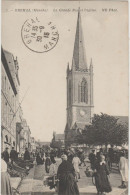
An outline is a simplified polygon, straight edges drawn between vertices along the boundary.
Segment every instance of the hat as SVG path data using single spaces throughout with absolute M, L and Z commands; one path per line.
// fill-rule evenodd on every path
M 64 160 L 67 160 L 67 155 L 64 154 L 60 157 Z

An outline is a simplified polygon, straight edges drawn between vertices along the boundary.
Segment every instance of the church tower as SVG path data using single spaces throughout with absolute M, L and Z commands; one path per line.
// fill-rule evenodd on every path
M 70 132 L 73 129 L 78 128 L 83 130 L 85 126 L 91 124 L 91 120 L 93 115 L 93 68 L 92 58 L 89 67 L 88 66 L 86 59 L 84 43 L 81 21 L 80 11 L 78 11 L 77 25 L 76 30 L 75 40 L 73 54 L 72 63 L 72 67 L 70 68 L 68 63 L 67 72 L 67 122 L 65 130 L 65 137 L 67 136 L 66 134 Z

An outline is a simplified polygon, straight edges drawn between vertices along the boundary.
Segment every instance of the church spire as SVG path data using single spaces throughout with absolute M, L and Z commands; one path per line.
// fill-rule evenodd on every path
M 73 66 L 75 66 L 75 69 L 78 70 L 78 69 L 81 70 L 87 70 L 87 66 L 85 52 L 84 43 L 82 31 L 81 20 L 80 11 L 80 7 L 78 11 L 77 25 L 76 30 L 75 41 L 74 45 L 73 58 L 73 62 L 74 62 Z

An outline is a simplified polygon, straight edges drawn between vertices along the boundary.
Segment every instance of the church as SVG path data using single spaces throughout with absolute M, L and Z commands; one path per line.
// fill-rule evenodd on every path
M 77 25 L 76 30 L 74 47 L 71 68 L 70 68 L 68 63 L 67 72 L 67 109 L 66 107 L 67 113 L 67 121 L 65 129 L 65 142 L 68 146 L 72 143 L 74 142 L 74 138 L 77 134 L 78 132 L 82 132 L 87 125 L 90 125 L 92 120 L 93 114 L 94 105 L 93 100 L 93 67 L 92 58 L 89 64 L 87 64 L 86 58 L 86 54 L 84 45 L 84 41 L 82 28 L 80 11 L 78 11 Z

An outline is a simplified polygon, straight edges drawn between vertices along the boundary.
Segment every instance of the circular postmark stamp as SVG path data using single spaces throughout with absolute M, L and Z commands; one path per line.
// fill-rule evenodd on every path
M 29 19 L 25 21 L 22 27 L 21 34 L 23 42 L 27 48 L 35 52 L 40 53 L 46 52 L 49 51 L 55 47 L 57 43 L 59 38 L 59 34 L 57 29 L 55 25 L 51 22 L 45 22 L 40 20 L 36 17 L 35 19 Z

